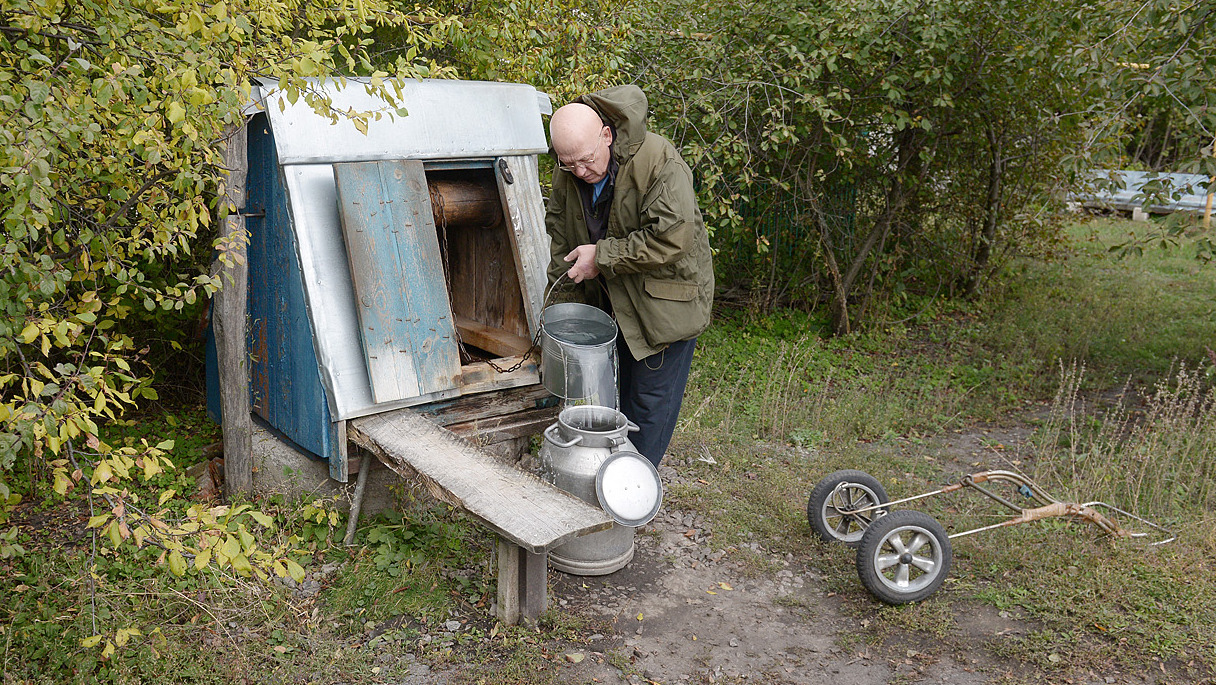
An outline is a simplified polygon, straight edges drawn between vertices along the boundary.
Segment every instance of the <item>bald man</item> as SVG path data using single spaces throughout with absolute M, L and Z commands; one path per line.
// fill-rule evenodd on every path
M 696 200 L 691 171 L 669 140 L 646 130 L 647 100 L 641 89 L 627 84 L 592 93 L 555 111 L 549 124 L 553 151 L 557 159 L 546 215 L 546 227 L 551 239 L 550 285 L 564 273 L 576 286 L 556 288 L 553 301 L 579 301 L 599 307 L 612 314 L 618 325 L 620 410 L 641 429 L 630 437 L 638 451 L 658 466 L 664 456 L 676 424 L 697 338 L 709 324 L 714 282 L 708 237 Z

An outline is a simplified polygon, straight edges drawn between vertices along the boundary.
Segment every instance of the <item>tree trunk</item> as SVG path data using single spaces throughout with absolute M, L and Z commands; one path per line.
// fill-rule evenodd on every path
M 229 128 L 225 149 L 225 166 L 228 170 L 223 201 L 229 210 L 222 229 L 221 244 L 226 246 L 213 265 L 212 274 L 220 276 L 221 288 L 213 297 L 212 323 L 216 346 L 221 400 L 224 458 L 225 494 L 230 499 L 240 493 L 252 493 L 251 418 L 246 326 L 247 314 L 247 255 L 248 236 L 243 215 L 247 164 L 246 153 L 246 126 Z
M 897 141 L 897 168 L 886 193 L 885 207 L 850 263 L 847 272 L 838 280 L 835 301 L 839 303 L 839 311 L 846 317 L 843 321 L 836 318 L 837 308 L 833 307 L 833 328 L 837 331 L 849 332 L 850 326 L 847 316 L 847 301 L 863 268 L 877 245 L 884 245 L 894 223 L 896 217 L 902 210 L 908 199 L 908 186 L 906 179 L 919 151 L 914 131 L 906 129 L 899 134 Z
M 982 275 L 989 263 L 996 240 L 999 222 L 1003 177 L 1001 139 L 990 124 L 986 131 L 990 152 L 990 159 L 985 207 L 985 218 L 983 227 L 976 243 L 968 273 L 965 279 L 964 291 L 967 296 L 974 296 L 978 291 Z

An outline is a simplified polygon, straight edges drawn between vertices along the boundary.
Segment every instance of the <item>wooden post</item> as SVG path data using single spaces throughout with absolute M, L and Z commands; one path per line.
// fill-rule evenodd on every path
M 242 212 L 245 205 L 245 181 L 247 169 L 247 128 L 243 125 L 227 129 L 228 136 L 225 144 L 224 163 L 229 173 L 224 186 L 224 200 L 229 212 L 222 230 L 221 242 L 227 247 L 213 263 L 212 274 L 221 278 L 221 288 L 212 298 L 212 323 L 216 347 L 221 403 L 224 455 L 225 495 L 230 499 L 239 493 L 252 493 L 252 453 L 249 377 L 246 349 L 247 289 L 248 265 L 246 260 L 248 237 Z
M 532 553 L 500 537 L 497 544 L 498 562 L 498 588 L 497 595 L 498 607 L 497 616 L 505 625 L 514 625 L 522 619 L 527 625 L 535 625 L 547 606 L 547 554 Z
M 347 547 L 353 546 L 363 499 L 372 469 L 372 463 L 377 458 L 367 451 L 363 451 L 361 455 L 361 461 L 355 490 L 349 511 L 348 523 L 343 544 Z
M 1203 221 L 1203 225 L 1205 229 L 1210 229 L 1213 205 L 1213 199 L 1216 194 L 1216 175 L 1210 176 Z M 1216 158 L 1216 138 L 1214 138 L 1210 150 L 1210 154 Z

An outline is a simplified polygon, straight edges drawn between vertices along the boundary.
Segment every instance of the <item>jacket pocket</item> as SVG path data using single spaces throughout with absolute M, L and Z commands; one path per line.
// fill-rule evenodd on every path
M 644 285 L 646 293 L 652 297 L 659 299 L 686 302 L 696 298 L 698 291 L 698 284 L 690 281 L 676 280 L 665 280 L 646 278 Z

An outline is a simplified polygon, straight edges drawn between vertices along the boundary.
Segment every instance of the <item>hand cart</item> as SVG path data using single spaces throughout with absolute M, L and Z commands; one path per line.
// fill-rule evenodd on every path
M 981 532 L 1047 518 L 1064 517 L 1087 521 L 1116 537 L 1127 538 L 1162 537 L 1154 545 L 1166 544 L 1176 538 L 1170 531 L 1152 522 L 1103 502 L 1071 503 L 1057 500 L 1025 476 L 1011 471 L 991 470 L 965 475 L 958 481 L 931 492 L 891 501 L 881 483 L 871 475 L 857 470 L 841 470 L 824 477 L 811 491 L 807 507 L 808 521 L 815 532 L 825 541 L 842 542 L 857 549 L 856 564 L 858 574 L 866 590 L 887 604 L 902 604 L 923 600 L 938 590 L 948 574 L 952 557 L 951 540 Z M 965 489 L 977 492 L 1017 514 L 998 523 L 948 535 L 938 521 L 925 513 L 909 510 L 891 510 L 894 506 L 934 496 L 958 492 Z M 1008 483 L 1032 506 L 1024 507 L 982 485 L 994 483 Z M 1139 532 L 1125 529 L 1109 515 L 1098 512 L 1098 508 L 1138 522 L 1153 532 Z

